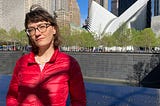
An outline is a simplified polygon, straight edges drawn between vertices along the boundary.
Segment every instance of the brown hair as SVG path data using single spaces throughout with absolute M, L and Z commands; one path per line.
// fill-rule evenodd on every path
M 56 21 L 56 16 L 54 16 L 54 17 L 50 14 L 44 9 L 39 5 L 32 5 L 30 9 L 30 12 L 26 13 L 25 20 L 25 29 L 26 29 L 28 28 L 28 24 L 33 23 L 39 22 L 41 21 L 45 21 L 51 23 L 52 27 L 53 25 L 56 31 L 56 34 L 54 34 L 54 40 L 53 38 L 54 42 L 53 47 L 56 48 L 58 48 L 59 47 L 61 43 L 60 38 L 59 28 Z M 35 44 L 33 40 L 31 39 L 29 35 L 28 34 L 29 43 L 32 47 L 32 51 L 36 54 L 38 54 L 38 48 Z

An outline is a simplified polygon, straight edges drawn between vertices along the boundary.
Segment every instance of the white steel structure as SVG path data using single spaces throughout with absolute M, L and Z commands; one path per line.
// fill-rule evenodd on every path
M 146 16 L 146 12 L 147 2 L 150 0 L 137 0 L 135 3 L 122 14 L 118 17 L 114 15 L 104 8 L 98 4 L 96 2 L 92 1 L 91 7 L 89 11 L 89 16 L 88 27 L 89 31 L 94 33 L 99 36 L 103 35 L 105 33 L 113 34 L 123 23 L 127 23 L 129 28 L 132 27 L 132 23 L 133 23 L 137 26 L 135 27 L 141 27 L 142 29 L 144 28 L 146 24 L 145 20 Z M 134 21 L 136 20 L 137 22 Z

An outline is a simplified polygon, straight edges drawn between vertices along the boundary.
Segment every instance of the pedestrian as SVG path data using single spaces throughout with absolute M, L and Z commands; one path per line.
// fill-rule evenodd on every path
M 58 26 L 56 22 L 56 18 L 54 17 L 48 12 L 39 5 L 33 5 L 30 10 L 25 16 L 25 30 L 29 39 L 29 43 L 32 47 L 32 49 L 29 53 L 25 54 L 17 60 L 10 83 L 7 94 L 6 99 L 6 105 L 9 106 L 66 106 L 68 96 L 70 102 L 70 106 L 86 106 L 86 96 L 85 87 L 81 70 L 80 66 L 76 59 L 69 55 L 59 50 L 61 42 L 60 41 L 60 37 L 59 30 Z

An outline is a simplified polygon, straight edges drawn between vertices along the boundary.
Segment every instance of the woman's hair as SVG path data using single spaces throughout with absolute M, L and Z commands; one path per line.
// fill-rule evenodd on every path
M 53 17 L 53 16 L 39 5 L 32 5 L 30 9 L 30 12 L 26 13 L 25 20 L 25 29 L 29 28 L 28 27 L 28 24 L 33 23 L 35 23 L 43 21 L 49 22 L 53 27 L 54 25 L 55 31 L 56 29 L 56 34 L 54 34 L 53 41 L 54 39 L 53 48 L 57 48 L 59 47 L 61 43 L 60 38 L 59 28 L 56 21 L 56 16 Z M 39 49 L 35 44 L 34 42 L 28 34 L 29 43 L 32 47 L 32 51 L 36 54 L 38 54 Z

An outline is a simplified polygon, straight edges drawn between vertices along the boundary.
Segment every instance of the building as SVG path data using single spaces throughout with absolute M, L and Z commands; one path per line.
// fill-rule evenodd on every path
M 151 0 L 138 0 L 134 3 L 128 8 L 119 16 L 118 17 L 113 14 L 107 10 L 97 3 L 93 1 L 92 2 L 89 12 L 88 25 L 88 29 L 89 31 L 94 33 L 99 38 L 107 33 L 112 34 L 124 23 L 126 23 L 129 29 L 130 28 L 134 28 L 140 30 L 141 30 L 149 26 L 151 21 Z
M 138 0 L 119 0 L 119 1 L 118 5 L 119 3 L 118 10 L 118 16 L 119 16 L 125 11 L 133 4 Z
M 70 0 L 69 6 L 70 18 L 70 23 L 71 23 L 77 26 L 80 26 L 81 22 L 79 21 L 81 20 L 80 17 L 80 9 L 77 2 L 75 1 L 77 0 Z
M 152 12 L 153 12 L 152 18 L 151 21 L 152 19 L 151 23 L 151 27 L 153 31 L 156 35 L 157 36 L 159 37 L 160 35 L 160 1 L 158 0 L 152 0 L 152 7 L 153 5 L 152 10 L 153 8 Z
M 94 1 L 103 7 L 108 10 L 108 0 L 88 0 L 88 12 L 89 12 L 91 6 L 92 1 Z M 89 14 L 89 13 L 88 14 Z
M 42 7 L 46 9 L 49 13 L 53 15 L 53 10 L 52 12 L 53 8 L 52 10 L 53 7 L 52 2 L 54 1 L 50 0 L 25 0 L 24 5 L 25 9 L 25 13 L 27 13 L 32 5 L 35 4 L 41 5 Z
M 80 10 L 78 4 L 76 0 L 0 0 L 0 28 L 2 28 L 8 31 L 12 28 L 15 28 L 19 30 L 20 31 L 24 29 L 24 23 L 25 13 L 29 12 L 31 5 L 36 4 L 40 5 L 47 10 L 50 14 L 54 15 L 55 11 L 57 14 L 57 20 L 58 24 L 62 25 L 63 26 L 68 25 L 68 27 L 70 23 L 74 24 L 78 26 L 80 26 Z
M 69 26 L 70 21 L 69 14 L 69 0 L 53 0 L 53 11 L 57 14 L 55 14 L 57 17 L 57 22 L 60 27 L 65 26 Z
M 160 1 L 158 0 L 154 0 L 154 16 L 156 16 L 160 15 Z
M 47 9 L 53 16 L 55 12 L 57 16 L 57 22 L 60 27 L 65 27 L 63 26 L 69 27 L 70 25 L 70 23 L 72 23 L 78 26 L 80 26 L 80 12 L 79 7 L 76 1 L 77 0 L 26 0 L 25 3 L 26 10 L 33 4 L 38 4 L 40 5 L 46 9 Z
M 84 24 L 83 27 L 84 28 L 88 30 L 90 29 L 88 29 L 89 19 L 90 21 L 89 16 L 91 8 L 92 1 L 93 1 L 100 5 L 105 9 L 108 10 L 108 0 L 88 0 L 88 15 L 87 19 L 86 19 Z
M 57 22 L 59 26 L 60 27 L 64 29 L 69 28 L 71 31 L 71 26 L 73 26 L 74 25 L 79 27 L 81 22 L 80 21 L 80 10 L 78 4 L 76 0 L 54 0 L 54 12 L 56 13 L 57 17 Z M 66 30 L 64 30 L 63 33 L 69 35 L 70 33 L 70 31 Z
M 138 0 L 111 0 L 111 11 L 114 15 L 119 16 L 126 10 L 134 3 Z
M 8 31 L 12 28 L 15 28 L 19 30 L 23 30 L 24 28 L 24 16 L 25 18 L 24 10 L 25 12 L 24 7 L 24 1 L 22 0 L 0 0 L 0 28 L 2 28 Z
M 152 17 L 151 27 L 153 31 L 156 35 L 156 36 L 160 37 L 160 16 L 156 16 Z
M 108 0 L 89 0 L 89 4 L 88 2 L 89 8 L 90 6 L 92 1 L 95 1 L 96 2 L 106 9 L 108 9 Z
M 143 27 L 138 27 L 137 24 L 140 24 L 138 23 L 142 21 L 139 21 L 138 20 L 141 20 L 142 16 L 141 18 L 142 15 L 138 15 L 140 16 L 138 17 L 137 18 L 137 22 L 135 22 L 135 26 L 134 24 L 132 28 L 134 28 L 138 30 L 142 30 L 142 29 L 151 27 L 151 15 L 152 17 L 151 8 L 151 0 L 150 0 L 146 3 L 148 4 L 144 7 L 142 8 L 146 8 L 142 11 L 145 12 L 141 14 L 144 14 L 143 16 L 147 17 L 143 19 L 146 20 L 143 22 L 147 24 Z M 119 13 L 118 11 L 119 15 L 119 16 L 126 10 L 136 2 L 138 0 L 120 0 L 119 5 Z
M 136 20 L 138 20 L 133 22 L 132 21 L 131 27 L 137 29 L 138 30 L 142 30 L 142 29 L 151 27 L 151 14 L 152 16 L 151 9 L 151 0 L 149 0 L 146 6 L 142 8 L 144 8 L 142 11 L 144 12 L 141 12 L 141 15 L 138 15 Z M 119 0 L 118 15 L 119 16 L 124 13 L 127 9 L 133 5 L 137 0 Z M 143 25 L 143 23 L 146 23 L 146 25 L 142 27 L 142 26 L 139 25 L 140 21 Z M 145 16 L 146 18 L 145 17 L 143 22 L 142 20 L 142 17 L 140 16 Z
M 111 11 L 114 15 L 118 16 L 118 10 L 119 4 L 119 0 L 111 0 Z
M 53 2 L 53 11 L 55 11 L 62 10 L 62 9 L 66 11 L 69 11 L 69 0 L 52 0 Z

